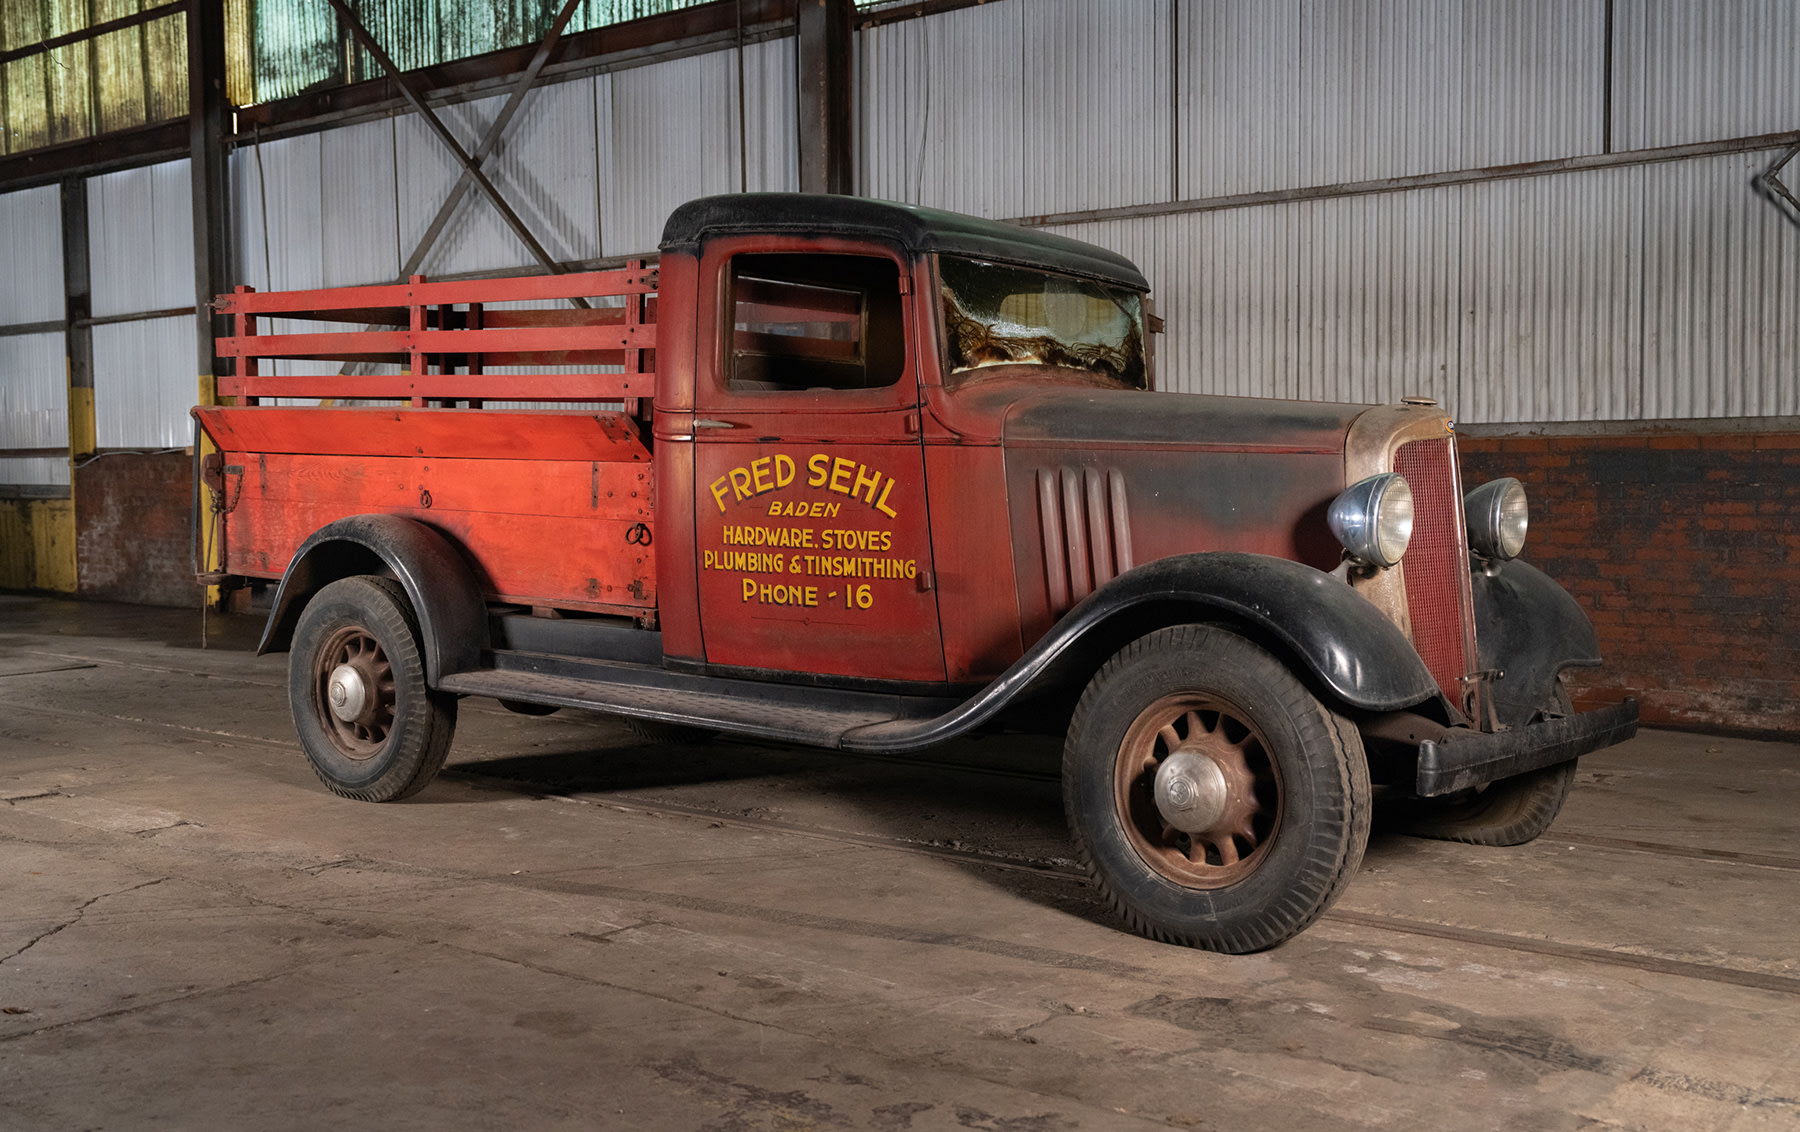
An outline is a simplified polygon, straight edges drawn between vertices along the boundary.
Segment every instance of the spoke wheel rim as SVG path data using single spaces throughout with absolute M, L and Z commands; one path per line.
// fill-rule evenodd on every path
M 1239 882 L 1254 872 L 1266 859 L 1280 824 L 1283 792 L 1279 772 L 1263 735 L 1245 720 L 1245 713 L 1224 700 L 1196 693 L 1163 696 L 1142 711 L 1123 737 L 1114 762 L 1114 800 L 1117 817 L 1128 841 L 1144 862 L 1165 878 L 1191 889 L 1217 889 Z M 1210 760 L 1223 775 L 1228 794 L 1221 815 L 1204 831 L 1192 833 L 1172 827 L 1157 805 L 1154 786 L 1157 768 L 1178 750 Z
M 348 626 L 333 632 L 315 658 L 313 683 L 315 712 L 334 748 L 347 759 L 364 762 L 381 754 L 394 727 L 396 688 L 393 666 L 373 634 L 361 626 Z M 361 677 L 366 693 L 362 711 L 352 720 L 341 719 L 332 711 L 329 690 L 333 673 L 342 665 L 349 665 Z

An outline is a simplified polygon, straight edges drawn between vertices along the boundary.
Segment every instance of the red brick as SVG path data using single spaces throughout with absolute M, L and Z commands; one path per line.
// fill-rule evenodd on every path
M 1748 433 L 1715 433 L 1701 436 L 1701 448 L 1709 450 L 1721 450 L 1748 451 L 1752 449 L 1754 436 Z

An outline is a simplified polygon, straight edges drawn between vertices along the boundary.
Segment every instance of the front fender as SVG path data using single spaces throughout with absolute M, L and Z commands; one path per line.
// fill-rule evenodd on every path
M 1074 667 L 1089 675 L 1126 641 L 1167 624 L 1212 620 L 1237 627 L 1289 658 L 1337 701 L 1371 712 L 1399 711 L 1439 697 L 1439 688 L 1403 633 L 1370 603 L 1337 578 L 1302 564 L 1270 556 L 1232 552 L 1205 552 L 1163 558 L 1120 575 L 1081 601 L 999 678 L 953 712 L 930 720 L 884 723 L 852 731 L 840 743 L 846 750 L 905 751 L 954 737 L 990 720 L 1012 701 Z
M 1482 669 L 1499 672 L 1490 685 L 1500 722 L 1511 727 L 1530 723 L 1539 709 L 1553 705 L 1557 675 L 1563 668 L 1600 665 L 1601 655 L 1592 623 L 1571 595 L 1547 575 L 1520 560 L 1491 565 L 1491 573 L 1477 570 L 1472 577 L 1478 655 Z
M 340 519 L 315 532 L 300 546 L 282 579 L 257 654 L 288 649 L 305 601 L 320 588 L 342 577 L 379 572 L 391 573 L 401 584 L 417 617 L 428 685 L 435 687 L 443 676 L 475 668 L 488 641 L 486 611 L 474 573 L 445 535 L 410 518 L 372 513 Z

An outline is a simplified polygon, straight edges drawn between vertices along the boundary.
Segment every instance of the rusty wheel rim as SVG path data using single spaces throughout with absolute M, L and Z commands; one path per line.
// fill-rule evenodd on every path
M 1267 856 L 1280 820 L 1282 791 L 1279 775 L 1264 738 L 1233 705 L 1197 693 L 1162 697 L 1139 714 L 1121 742 L 1115 761 L 1114 798 L 1118 817 L 1131 846 L 1153 870 L 1188 889 L 1216 889 L 1236 883 L 1253 873 Z M 1206 760 L 1224 786 L 1218 817 L 1197 832 L 1175 828 L 1159 807 L 1156 792 L 1157 771 L 1176 754 Z
M 319 652 L 314 666 L 314 706 L 334 747 L 344 758 L 364 762 L 382 753 L 394 725 L 396 692 L 392 665 L 379 644 L 367 630 L 357 625 L 336 630 Z M 342 719 L 332 710 L 329 688 L 332 676 L 343 665 L 355 670 L 368 692 L 361 710 L 351 719 Z

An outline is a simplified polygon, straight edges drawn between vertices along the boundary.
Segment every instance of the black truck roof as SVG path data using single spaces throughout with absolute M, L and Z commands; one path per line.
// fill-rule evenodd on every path
M 695 254 L 704 240 L 726 235 L 784 233 L 881 239 L 912 253 L 942 252 L 1057 271 L 1087 277 L 1146 292 L 1149 284 L 1131 260 L 1109 250 L 1054 234 L 942 210 L 854 196 L 789 193 L 753 193 L 699 198 L 675 208 L 666 223 L 661 244 L 662 251 Z

